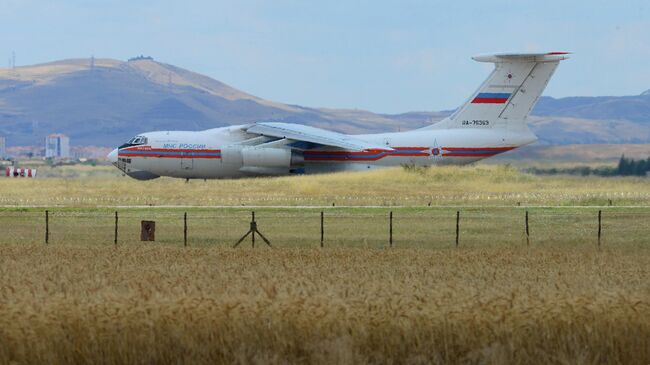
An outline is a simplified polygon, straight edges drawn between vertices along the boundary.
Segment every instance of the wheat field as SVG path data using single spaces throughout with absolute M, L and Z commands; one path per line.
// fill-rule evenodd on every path
M 136 245 L 113 247 L 93 246 L 8 244 L 0 246 L 0 363 L 22 364 L 49 363 L 157 364 L 200 363 L 280 363 L 351 364 L 355 363 L 598 364 L 647 364 L 650 359 L 650 252 L 646 249 L 507 248 L 440 250 L 410 249 L 374 250 L 349 248 L 315 249 L 295 248 L 273 249 L 185 248 Z

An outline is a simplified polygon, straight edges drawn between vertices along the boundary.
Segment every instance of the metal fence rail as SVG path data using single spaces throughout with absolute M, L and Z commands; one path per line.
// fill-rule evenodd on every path
M 306 208 L 284 209 L 257 209 L 255 213 L 256 225 L 275 247 L 439 247 L 474 247 L 490 245 L 607 245 L 646 246 L 650 236 L 650 208 L 605 209 L 519 208 L 432 208 L 380 209 L 350 209 L 344 208 L 320 209 Z M 234 245 L 251 227 L 251 211 L 243 209 L 199 209 L 189 210 L 171 209 L 124 209 L 120 210 L 94 209 L 0 210 L 0 243 L 95 244 L 102 245 L 139 243 L 142 220 L 156 221 L 156 244 L 196 246 L 207 245 Z M 247 239 L 242 245 L 251 244 Z

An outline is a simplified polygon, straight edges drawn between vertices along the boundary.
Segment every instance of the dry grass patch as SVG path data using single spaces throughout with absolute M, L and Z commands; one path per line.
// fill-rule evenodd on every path
M 618 178 L 551 176 L 534 176 L 506 166 L 437 167 L 409 172 L 401 168 L 394 168 L 374 171 L 271 178 L 254 178 L 238 180 L 194 180 L 187 183 L 180 179 L 163 178 L 144 182 L 113 175 L 106 165 L 98 168 L 82 167 L 77 173 L 85 178 L 64 178 L 75 174 L 75 167 L 58 168 L 57 172 L 62 178 L 34 179 L 0 179 L 0 205 L 74 206 L 121 205 L 192 205 L 205 206 L 226 205 L 230 206 L 253 205 L 347 205 L 351 206 L 386 205 L 422 206 L 427 205 L 537 205 L 605 205 L 610 199 L 617 205 L 650 205 L 650 186 L 645 178 Z M 96 169 L 96 177 L 90 177 L 92 170 Z

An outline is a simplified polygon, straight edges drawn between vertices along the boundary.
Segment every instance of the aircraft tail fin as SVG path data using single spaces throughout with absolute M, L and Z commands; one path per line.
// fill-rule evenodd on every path
M 472 59 L 481 62 L 490 62 L 495 64 L 495 68 L 489 76 L 464 104 L 450 117 L 432 126 L 432 128 L 482 128 L 489 127 L 513 128 L 520 125 L 524 126 L 526 118 L 536 103 L 552 76 L 560 61 L 568 58 L 568 52 L 551 52 L 549 53 L 510 54 L 498 54 L 477 56 Z

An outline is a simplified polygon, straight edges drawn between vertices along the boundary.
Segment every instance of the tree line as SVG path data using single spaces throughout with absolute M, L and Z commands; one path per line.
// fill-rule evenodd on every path
M 650 158 L 646 159 L 635 160 L 630 158 L 627 158 L 623 155 L 622 155 L 617 166 L 616 171 L 617 175 L 629 176 L 632 175 L 641 176 L 645 176 L 650 169 Z
M 623 155 L 622 155 L 616 167 L 603 166 L 599 167 L 579 166 L 567 168 L 547 168 L 549 169 L 533 168 L 528 169 L 525 171 L 535 174 L 549 175 L 564 174 L 586 176 L 590 175 L 605 176 L 646 176 L 650 169 L 650 158 L 636 160 L 631 158 L 627 158 Z

